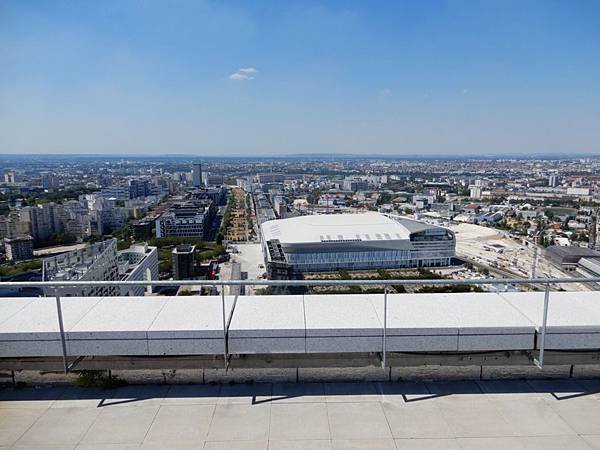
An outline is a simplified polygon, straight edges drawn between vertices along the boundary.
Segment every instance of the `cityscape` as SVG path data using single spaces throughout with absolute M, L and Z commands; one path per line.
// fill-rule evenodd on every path
M 1 267 L 3 281 L 86 280 L 90 281 L 183 280 L 280 279 L 351 279 L 432 277 L 459 279 L 474 277 L 592 277 L 600 275 L 600 257 L 597 228 L 600 197 L 600 159 L 591 157 L 564 159 L 419 159 L 348 157 L 311 158 L 290 156 L 282 159 L 247 158 L 243 161 L 209 158 L 11 157 L 2 158 L 0 235 L 4 242 Z M 147 292 L 156 295 L 209 294 L 210 288 L 194 287 L 166 288 Z M 572 289 L 594 290 L 594 286 L 573 283 Z M 12 290 L 10 295 L 29 295 L 28 291 Z M 95 268 L 109 258 L 111 267 Z M 439 239 L 446 240 L 446 248 L 437 248 Z M 392 289 L 406 292 L 401 282 Z M 414 248 L 416 239 L 426 248 Z M 476 289 L 495 289 L 484 285 Z
M 430 0 L 254 0 L 0 0 L 0 450 L 426 450 L 600 450 L 600 1 Z

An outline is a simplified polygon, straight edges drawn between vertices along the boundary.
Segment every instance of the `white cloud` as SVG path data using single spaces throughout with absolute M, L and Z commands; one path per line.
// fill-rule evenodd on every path
M 229 76 L 229 80 L 242 81 L 253 80 L 254 78 L 251 74 L 259 73 L 257 69 L 252 67 L 244 67 L 246 68 L 241 68 Z
M 229 78 L 231 80 L 239 81 L 250 80 L 255 79 L 252 77 L 242 73 L 237 72 L 230 75 Z

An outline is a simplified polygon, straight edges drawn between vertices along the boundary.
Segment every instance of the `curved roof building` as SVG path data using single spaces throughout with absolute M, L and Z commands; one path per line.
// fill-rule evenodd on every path
M 261 239 L 270 277 L 277 278 L 303 272 L 389 268 L 443 266 L 448 265 L 455 252 L 455 238 L 453 233 L 447 229 L 400 217 L 389 216 L 373 212 L 361 214 L 317 215 L 303 216 L 266 222 L 261 225 Z

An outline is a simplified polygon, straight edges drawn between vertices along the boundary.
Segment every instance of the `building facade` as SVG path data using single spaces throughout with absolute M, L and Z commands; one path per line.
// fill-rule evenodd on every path
M 33 257 L 33 237 L 26 235 L 28 236 L 20 236 L 12 238 L 7 238 L 4 240 L 5 246 L 6 257 L 8 261 L 14 261 L 14 262 L 32 259 Z
M 184 280 L 193 278 L 195 276 L 194 261 L 195 245 L 180 245 L 172 250 L 172 265 L 173 279 L 178 280 Z
M 117 251 L 117 239 L 111 239 L 80 249 L 43 259 L 42 277 L 44 281 L 138 281 L 158 279 L 158 249 L 145 244 L 133 246 L 125 250 Z M 144 295 L 145 286 L 128 287 L 118 286 L 101 286 L 70 289 L 63 295 L 80 296 L 93 296 Z

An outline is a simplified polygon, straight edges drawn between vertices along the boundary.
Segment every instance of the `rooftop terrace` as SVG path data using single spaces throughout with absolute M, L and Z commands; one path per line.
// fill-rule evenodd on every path
M 531 380 L 527 381 L 473 381 L 381 383 L 309 383 L 299 384 L 277 383 L 229 385 L 159 385 L 129 386 L 108 390 L 56 386 L 0 390 L 0 445 L 7 448 L 118 449 L 241 449 L 245 450 L 324 449 L 412 450 L 417 449 L 600 449 L 600 382 L 596 380 Z

